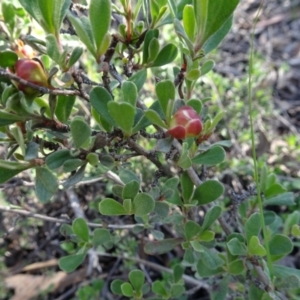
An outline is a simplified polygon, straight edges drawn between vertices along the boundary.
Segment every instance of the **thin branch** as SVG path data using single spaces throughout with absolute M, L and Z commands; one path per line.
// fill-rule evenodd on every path
M 20 209 L 16 209 L 8 206 L 0 206 L 0 211 L 14 213 L 28 217 L 33 218 L 40 219 L 44 221 L 63 224 L 72 224 L 72 219 L 56 218 L 36 213 L 33 212 Z M 127 229 L 132 229 L 136 226 L 144 226 L 143 224 L 139 224 L 139 223 L 135 224 L 121 225 L 116 225 L 112 224 L 104 225 L 95 223 L 87 222 L 88 226 L 91 228 L 106 228 L 118 230 Z
M 32 88 L 38 91 L 42 94 L 63 95 L 68 96 L 75 95 L 80 97 L 87 101 L 89 101 L 89 95 L 85 93 L 80 93 L 82 92 L 78 90 L 62 89 L 52 89 L 34 84 L 26 80 L 6 71 L 5 69 L 1 68 L 0 69 L 0 75 L 15 81 Z
M 167 166 L 162 164 L 153 152 L 149 152 L 147 151 L 142 147 L 136 143 L 135 142 L 133 139 L 129 138 L 128 140 L 128 144 L 133 150 L 149 159 L 152 163 L 156 165 L 159 170 L 163 171 L 165 175 L 172 176 L 173 176 L 172 172 L 170 170 Z
M 159 265 L 155 263 L 135 257 L 128 257 L 120 255 L 114 255 L 106 253 L 101 253 L 100 256 L 111 257 L 116 258 L 120 258 L 124 260 L 131 260 L 136 262 L 140 264 L 143 264 L 157 271 L 162 272 L 166 272 L 172 274 L 173 274 L 174 271 L 172 269 Z M 203 288 L 209 290 L 211 287 L 207 284 L 190 276 L 184 274 L 182 277 L 187 284 L 191 284 L 192 285 L 200 287 L 198 288 Z

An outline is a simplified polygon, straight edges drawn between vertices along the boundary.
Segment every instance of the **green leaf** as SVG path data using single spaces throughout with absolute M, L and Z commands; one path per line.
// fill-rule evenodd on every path
M 150 122 L 155 125 L 159 126 L 163 128 L 167 128 L 167 126 L 161 118 L 157 112 L 151 109 L 148 109 L 145 113 L 145 115 Z
M 90 95 L 90 102 L 91 104 L 95 109 L 103 120 L 104 120 L 109 124 L 115 126 L 116 126 L 116 124 L 114 120 L 109 113 L 108 108 L 108 103 L 112 101 L 112 97 L 106 89 L 102 87 L 96 87 L 91 90 Z
M 250 255 L 261 256 L 265 256 L 266 254 L 266 249 L 261 245 L 258 237 L 256 236 L 252 236 L 250 239 L 248 247 L 248 250 Z
M 287 192 L 282 194 L 281 194 L 277 196 L 264 200 L 263 204 L 266 205 L 285 205 L 289 206 L 291 205 L 295 205 L 294 198 L 294 193 L 292 192 Z
M 132 284 L 130 284 L 127 282 L 126 282 L 122 284 L 121 287 L 122 294 L 126 297 L 132 297 L 133 295 L 133 289 L 131 285 Z
M 228 289 L 230 280 L 230 276 L 225 276 L 222 280 L 218 282 L 216 286 L 214 284 L 214 286 L 211 290 L 210 297 L 211 295 L 211 300 L 226 300 L 227 298 Z M 235 299 L 238 300 L 238 298 Z
M 86 160 L 90 165 L 95 166 L 97 166 L 99 162 L 99 158 L 98 154 L 94 153 L 91 153 L 91 152 L 86 156 Z
M 224 265 L 224 260 L 220 258 L 220 257 L 217 252 L 212 249 L 207 249 L 207 248 L 202 246 L 201 257 L 201 259 L 206 266 L 210 269 L 217 269 L 223 265 Z
M 126 212 L 126 214 L 130 214 L 134 213 L 132 211 L 132 200 L 130 199 L 124 199 L 123 202 L 123 206 Z
M 300 279 L 295 275 L 291 275 L 285 278 L 276 278 L 274 284 L 275 285 L 277 290 L 285 290 L 298 289 L 300 286 Z
M 58 35 L 62 23 L 70 7 L 71 1 L 72 0 L 55 0 L 54 3 L 54 11 L 52 14 L 53 19 L 53 23 L 55 28 L 56 35 Z
M 75 170 L 79 167 L 83 165 L 82 164 L 85 162 L 83 160 L 76 158 L 74 159 L 70 159 L 66 160 L 63 164 L 63 171 L 66 172 L 71 172 Z
M 11 128 L 10 132 L 13 137 L 14 137 L 22 152 L 23 157 L 25 157 L 25 148 L 24 137 L 22 132 L 19 126 L 18 126 Z
M 75 17 L 69 12 L 68 13 L 68 19 L 69 19 L 77 34 L 81 42 L 83 42 L 87 48 L 96 59 L 97 55 L 94 43 L 93 42 L 91 25 L 86 17 L 81 17 L 80 19 Z
M 140 182 L 140 180 L 137 176 L 133 171 L 122 168 L 119 173 L 119 175 L 121 179 L 124 183 L 124 184 L 128 184 L 130 182 L 134 180 L 135 181 Z
M 174 26 L 176 34 L 183 39 L 188 48 L 190 52 L 190 55 L 193 56 L 194 54 L 193 44 L 190 40 L 186 34 L 184 29 L 181 23 L 178 19 L 174 19 Z
M 173 112 L 173 109 L 175 97 L 175 87 L 173 82 L 169 80 L 164 80 L 166 81 L 161 81 L 157 84 L 155 88 L 159 103 L 168 123 L 170 119 Z
M 15 25 L 15 11 L 16 9 L 12 3 L 4 3 L 6 2 L 2 3 L 2 13 L 4 20 L 5 23 L 7 24 L 10 31 L 10 33 L 12 33 L 14 29 Z
M 300 271 L 299 269 L 287 267 L 282 265 L 278 265 L 274 264 L 273 266 L 274 276 L 281 278 L 287 278 L 292 275 L 294 275 L 298 277 L 300 281 Z
M 110 289 L 111 287 L 111 291 L 115 294 L 119 295 L 123 295 L 121 287 L 125 282 L 124 281 L 119 279 L 115 279 L 111 284 Z
M 149 53 L 148 62 L 151 62 L 155 60 L 159 52 L 160 46 L 158 39 L 154 37 L 150 42 L 148 52 Z
M 202 102 L 198 99 L 189 99 L 187 102 L 187 106 L 191 106 L 198 114 L 200 114 L 202 107 Z
M 149 29 L 146 34 L 145 37 L 144 41 L 143 54 L 143 64 L 146 64 L 148 62 L 149 52 L 149 45 L 152 39 L 154 38 L 158 38 L 158 35 L 159 33 L 157 29 Z
M 55 169 L 61 167 L 65 162 L 66 161 L 73 158 L 74 157 L 70 154 L 70 150 L 66 149 L 62 149 L 54 152 L 47 156 L 45 161 L 49 169 Z
M 121 215 L 125 215 L 126 213 L 125 209 L 124 208 L 120 203 L 115 200 L 110 198 L 105 198 L 107 199 L 102 200 L 99 205 L 99 210 L 101 214 L 105 215 L 114 216 Z
M 63 184 L 63 185 L 65 189 L 76 184 L 81 181 L 84 175 L 86 166 L 86 162 L 85 164 L 81 166 L 77 172 L 72 174 Z
M 137 194 L 139 190 L 140 186 L 139 182 L 138 182 L 134 180 L 128 183 L 127 183 L 123 189 L 122 195 L 122 199 L 133 199 Z
M 183 143 L 180 157 L 177 163 L 179 167 L 180 167 L 184 170 L 187 170 L 192 164 L 191 160 L 189 156 L 189 154 L 188 143 Z
M 190 5 L 186 5 L 184 8 L 183 13 L 183 26 L 187 36 L 191 41 L 195 41 L 196 23 L 195 17 L 194 6 Z
M 204 263 L 202 259 L 199 259 L 197 265 L 197 270 L 198 274 L 202 277 L 207 277 L 219 274 L 224 273 L 224 271 L 222 267 L 216 268 L 217 269 L 212 269 L 208 267 Z
M 86 123 L 82 117 L 78 116 L 77 116 L 73 118 L 70 125 L 71 132 L 73 139 L 75 147 L 78 148 L 82 146 L 89 138 L 91 134 L 91 130 L 90 126 Z
M 57 99 L 57 104 L 55 110 L 55 114 L 59 121 L 63 122 L 61 123 L 65 123 L 67 122 L 70 115 L 76 99 L 76 96 L 74 95 L 69 96 L 63 95 L 59 95 Z
M 212 70 L 215 64 L 213 60 L 207 60 L 201 67 L 201 76 L 203 76 Z
M 20 3 L 29 14 L 43 27 L 43 26 L 41 23 L 43 19 L 39 6 L 39 4 L 38 0 L 19 0 Z
M 214 0 L 193 0 L 194 5 L 194 9 L 195 17 L 197 25 L 197 34 L 201 39 L 202 40 L 206 27 L 208 16 L 208 7 L 210 3 L 209 2 Z M 222 4 L 218 4 L 221 6 L 222 6 Z
M 68 58 L 67 67 L 69 69 L 71 67 L 78 61 L 81 56 L 83 52 L 83 48 L 79 47 L 75 47 L 72 52 L 69 59 Z
M 58 263 L 60 268 L 64 271 L 68 273 L 72 272 L 77 269 L 77 267 L 81 265 L 83 262 L 86 256 L 86 253 L 82 253 L 80 254 L 75 254 L 66 256 L 59 259 Z
M 296 210 L 289 214 L 288 215 L 284 223 L 284 228 L 283 232 L 285 235 L 289 235 L 291 232 L 291 228 L 295 225 L 300 223 L 300 212 Z
M 203 45 L 208 39 L 210 37 L 220 29 L 232 15 L 239 2 L 239 0 L 223 0 L 220 4 L 220 0 L 210 0 L 209 2 L 208 0 L 207 21 L 205 27 L 205 29 L 201 38 L 201 44 Z M 196 0 L 201 3 L 202 1 L 200 0 Z M 197 13 L 197 9 L 195 9 L 196 14 L 198 14 Z M 197 15 L 196 15 L 196 19 L 197 19 Z M 199 19 L 201 18 L 199 15 Z M 203 22 L 203 20 L 200 21 Z
M 192 159 L 192 163 L 195 164 L 203 165 L 207 165 L 209 166 L 218 164 L 224 161 L 225 160 L 225 156 L 226 154 L 223 148 L 219 146 L 214 146 L 209 149 L 208 150 L 197 155 Z
M 156 281 L 152 283 L 152 292 L 158 295 L 160 295 L 166 297 L 168 296 L 168 293 L 165 287 L 165 284 L 157 280 Z
M 183 285 L 179 283 L 180 284 L 172 284 L 170 292 L 172 297 L 174 298 L 172 299 L 179 299 L 181 295 L 185 292 L 185 289 Z
M 218 46 L 228 33 L 230 30 L 232 25 L 233 19 L 233 17 L 232 16 L 227 19 L 227 20 L 217 32 L 216 32 L 207 39 L 202 48 L 204 50 L 205 54 L 206 55 L 213 50 L 218 47 Z
M 286 192 L 286 190 L 282 185 L 278 183 L 275 183 L 273 184 L 266 189 L 264 193 L 265 198 L 269 198 Z
M 129 276 L 129 280 L 135 291 L 141 291 L 142 288 L 145 280 L 145 276 L 143 272 L 139 270 L 133 270 L 129 273 L 128 278 Z
M 0 51 L 0 67 L 5 68 L 12 68 L 14 66 L 18 59 L 18 57 L 16 53 L 10 50 Z
M 145 82 L 147 78 L 147 69 L 145 68 L 141 70 L 140 70 L 131 76 L 128 80 L 129 82 L 133 82 L 136 86 L 138 91 L 140 91 L 144 85 Z
M 2 160 L 0 160 L 0 184 L 1 184 L 12 178 L 16 175 L 23 171 L 32 167 L 29 163 L 27 164 L 22 164 L 17 162 L 13 162 Z
M 198 69 L 193 69 L 191 70 L 186 74 L 185 79 L 190 81 L 194 81 L 201 77 L 201 71 Z
M 89 18 L 97 51 L 97 55 L 101 55 L 104 53 L 99 53 L 101 46 L 103 40 L 110 27 L 111 19 L 111 1 L 109 0 L 91 0 L 90 2 L 89 13 Z
M 177 47 L 175 44 L 169 43 L 161 49 L 151 67 L 157 67 L 165 65 L 170 63 L 176 58 L 178 51 Z
M 30 142 L 28 143 L 27 144 L 26 151 L 25 155 L 24 160 L 29 161 L 33 159 L 34 159 L 38 158 L 38 154 L 40 147 L 40 145 L 34 142 Z
M 277 234 L 273 236 L 269 242 L 269 244 L 270 254 L 273 256 L 280 256 L 289 254 L 293 249 L 293 244 L 290 238 L 287 236 L 281 234 Z
M 182 196 L 184 200 L 185 203 L 188 203 L 194 191 L 194 184 L 190 178 L 187 172 L 183 172 L 183 173 L 180 178 L 182 192 Z
M 134 82 L 130 81 L 124 81 L 122 84 L 122 85 L 123 101 L 128 103 L 132 105 L 134 108 L 136 105 L 136 104 L 138 93 L 137 88 Z
M 184 273 L 184 267 L 179 263 L 175 265 L 173 269 L 173 274 L 174 282 L 176 283 L 180 281 Z
M 94 247 L 97 247 L 106 243 L 111 240 L 111 235 L 109 231 L 106 229 L 102 228 L 98 228 L 94 230 L 93 233 L 92 243 Z
M 89 229 L 86 221 L 82 218 L 77 218 L 73 221 L 72 226 L 73 232 L 80 238 L 85 242 L 88 242 L 89 240 Z
M 125 102 L 119 103 L 112 101 L 108 103 L 108 108 L 109 112 L 115 121 L 119 126 L 124 133 L 129 136 L 131 135 L 131 131 L 134 123 L 135 109 L 131 104 Z
M 149 194 L 145 193 L 140 193 L 136 195 L 133 201 L 133 210 L 135 215 L 138 216 L 144 216 L 148 214 L 154 210 L 155 206 L 155 202 L 154 200 Z
M 47 55 L 54 61 L 58 64 L 60 64 L 61 54 L 57 41 L 54 35 L 52 34 L 51 34 L 47 36 L 46 39 Z M 50 2 L 52 1 L 47 1 Z
M 245 232 L 247 240 L 248 244 L 252 236 L 258 236 L 261 230 L 261 225 L 260 214 L 256 212 L 257 213 L 253 213 L 248 219 L 245 224 Z
M 237 238 L 232 238 L 227 244 L 228 249 L 231 254 L 235 256 L 241 255 L 243 256 L 247 254 L 247 249 L 245 244 L 240 242 Z
M 53 23 L 54 7 L 57 1 L 39 0 L 38 1 L 39 7 L 42 17 L 41 21 L 40 19 L 39 21 L 47 33 L 51 33 L 56 34 L 54 25 Z
M 147 242 L 145 245 L 144 249 L 145 253 L 149 254 L 150 255 L 158 255 L 166 253 L 172 250 L 178 245 L 182 242 L 182 238 L 168 238 L 170 239 L 166 239 L 159 241 L 155 241 Z
M 244 261 L 241 259 L 237 259 L 237 260 L 230 262 L 229 267 L 228 265 L 228 270 L 230 274 L 234 275 L 238 275 L 245 271 Z
M 184 228 L 185 236 L 188 241 L 193 239 L 195 237 L 200 234 L 201 230 L 201 228 L 199 224 L 191 220 L 189 220 L 185 223 Z
M 0 127 L 12 124 L 19 121 L 25 121 L 26 119 L 26 117 L 24 117 L 9 113 L 2 111 L 0 111 Z
M 37 167 L 36 169 L 36 173 L 35 184 L 36 194 L 39 200 L 44 203 L 48 201 L 56 192 L 58 188 L 57 178 L 47 169 L 42 167 Z
M 201 228 L 202 231 L 209 229 L 209 228 L 220 216 L 222 212 L 222 208 L 220 206 L 214 205 L 216 206 L 211 207 L 206 213 L 204 217 L 204 220 L 202 225 Z
M 207 180 L 196 188 L 193 198 L 195 200 L 198 202 L 198 205 L 203 205 L 211 202 L 216 200 L 217 199 L 223 194 L 224 190 L 223 185 L 219 182 L 215 180 Z

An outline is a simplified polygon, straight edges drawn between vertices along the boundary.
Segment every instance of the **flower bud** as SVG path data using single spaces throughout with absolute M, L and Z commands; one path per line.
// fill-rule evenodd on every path
M 16 63 L 14 67 L 15 73 L 17 76 L 29 82 L 40 86 L 49 88 L 48 79 L 47 73 L 46 72 L 41 62 L 38 60 L 23 58 L 24 59 L 19 59 Z M 40 92 L 21 83 L 16 83 L 17 88 L 22 91 L 26 94 L 32 95 Z
M 168 131 L 169 134 L 173 137 L 179 139 L 184 139 L 188 137 L 196 137 L 201 133 L 202 129 L 202 123 L 200 118 L 198 114 L 192 107 L 188 106 L 182 106 L 184 107 L 179 108 L 172 118 L 170 122 L 170 127 Z
M 14 50 L 19 57 L 22 58 L 27 58 L 31 59 L 36 56 L 37 53 L 34 50 L 31 46 L 24 44 L 22 40 L 17 40 L 16 44 L 15 45 Z

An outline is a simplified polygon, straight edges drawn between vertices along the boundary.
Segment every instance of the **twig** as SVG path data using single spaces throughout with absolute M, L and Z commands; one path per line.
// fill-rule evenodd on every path
M 124 260 L 131 260 L 141 264 L 143 264 L 157 271 L 162 272 L 166 272 L 172 274 L 173 274 L 173 270 L 169 268 L 142 259 L 134 257 L 128 257 L 120 255 L 114 255 L 106 253 L 99 253 L 100 256 L 120 258 Z M 211 287 L 207 284 L 190 276 L 184 274 L 182 277 L 185 282 L 192 285 L 209 290 Z
M 0 206 L 0 211 L 14 213 L 28 217 L 33 218 L 40 219 L 44 221 L 63 224 L 72 224 L 72 219 L 57 218 L 44 215 L 25 210 L 20 209 L 16 209 L 12 207 L 6 206 Z M 136 226 L 143 226 L 143 224 L 139 224 L 139 223 L 135 224 L 121 225 L 116 225 L 112 224 L 104 225 L 95 223 L 87 222 L 87 225 L 91 228 L 106 228 L 118 230 L 127 229 L 131 229 L 135 227 Z
M 159 170 L 163 171 L 165 175 L 172 176 L 173 176 L 172 172 L 170 170 L 167 166 L 162 164 L 156 156 L 151 152 L 146 151 L 145 149 L 136 143 L 135 142 L 133 139 L 129 138 L 128 140 L 128 144 L 133 150 L 149 159 L 152 163 L 156 165 Z
M 52 89 L 34 84 L 26 80 L 6 71 L 5 69 L 1 68 L 0 69 L 0 75 L 15 81 L 32 88 L 38 91 L 42 94 L 63 95 L 68 96 L 75 95 L 80 97 L 87 101 L 89 101 L 89 97 L 86 93 L 82 93 L 78 90 L 60 89 Z

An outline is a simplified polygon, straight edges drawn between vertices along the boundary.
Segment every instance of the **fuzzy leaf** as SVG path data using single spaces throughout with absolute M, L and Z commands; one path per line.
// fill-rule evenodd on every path
M 89 240 L 89 230 L 88 226 L 86 222 L 83 218 L 77 218 L 73 221 L 72 228 L 74 233 L 85 242 L 88 242 Z
M 125 209 L 124 208 L 120 203 L 113 199 L 107 198 L 103 200 L 102 200 L 99 205 L 99 210 L 101 214 L 106 215 L 112 216 L 121 215 L 125 215 L 126 213 Z
M 145 253 L 149 254 L 150 255 L 158 255 L 166 253 L 172 250 L 183 241 L 182 240 L 181 238 L 169 238 L 171 239 L 166 239 L 159 241 L 155 241 L 147 242 L 144 248 Z
M 40 201 L 44 203 L 48 201 L 56 192 L 58 188 L 57 178 L 47 169 L 42 167 L 37 167 L 36 170 L 35 187 L 37 196 Z
M 213 180 L 207 180 L 196 188 L 193 198 L 195 200 L 198 202 L 198 205 L 203 205 L 211 202 L 216 200 L 217 199 L 223 194 L 224 190 L 223 185 L 217 181 Z
M 207 165 L 209 166 L 218 164 L 224 161 L 225 159 L 225 152 L 223 148 L 219 146 L 215 146 L 208 149 L 208 150 L 197 155 L 192 159 L 192 163 L 195 164 L 203 165 Z
M 108 103 L 108 109 L 110 114 L 121 129 L 121 130 L 125 132 L 125 134 L 129 136 L 131 135 L 131 131 L 134 123 L 135 109 L 131 104 L 125 102 L 119 103 L 112 101 Z
M 258 236 L 261 230 L 261 226 L 260 215 L 259 213 L 253 213 L 248 219 L 245 224 L 245 232 L 247 239 L 248 244 L 252 236 Z
M 153 199 L 149 194 L 145 193 L 140 193 L 136 195 L 133 201 L 133 210 L 135 215 L 138 216 L 143 216 L 148 214 L 153 211 L 155 207 L 155 203 Z
M 136 105 L 137 97 L 138 95 L 137 88 L 134 82 L 130 81 L 124 81 L 122 84 L 122 85 L 123 101 L 128 103 L 132 105 L 134 108 Z
M 67 122 L 70 115 L 76 99 L 76 96 L 74 95 L 69 96 L 63 95 L 59 95 L 57 99 L 57 104 L 55 110 L 55 114 L 59 121 L 63 122 L 61 123 L 65 123 Z
M 78 148 L 82 146 L 87 140 L 90 136 L 91 134 L 91 130 L 90 126 L 86 123 L 82 117 L 77 116 L 72 119 L 70 127 L 75 147 Z
M 76 268 L 82 264 L 86 256 L 86 253 L 82 253 L 80 254 L 76 254 L 65 256 L 59 259 L 58 263 L 60 268 L 64 271 L 68 273 L 72 272 L 77 269 Z
M 178 51 L 177 47 L 175 44 L 169 43 L 171 44 L 168 44 L 161 49 L 151 67 L 157 67 L 165 65 L 170 63 L 176 58 Z
M 110 27 L 111 19 L 111 1 L 109 0 L 91 0 L 90 2 L 89 13 L 89 18 L 92 30 L 95 43 L 97 50 L 97 55 L 102 54 L 104 53 L 99 53 L 100 48 L 105 36 L 108 31 Z

